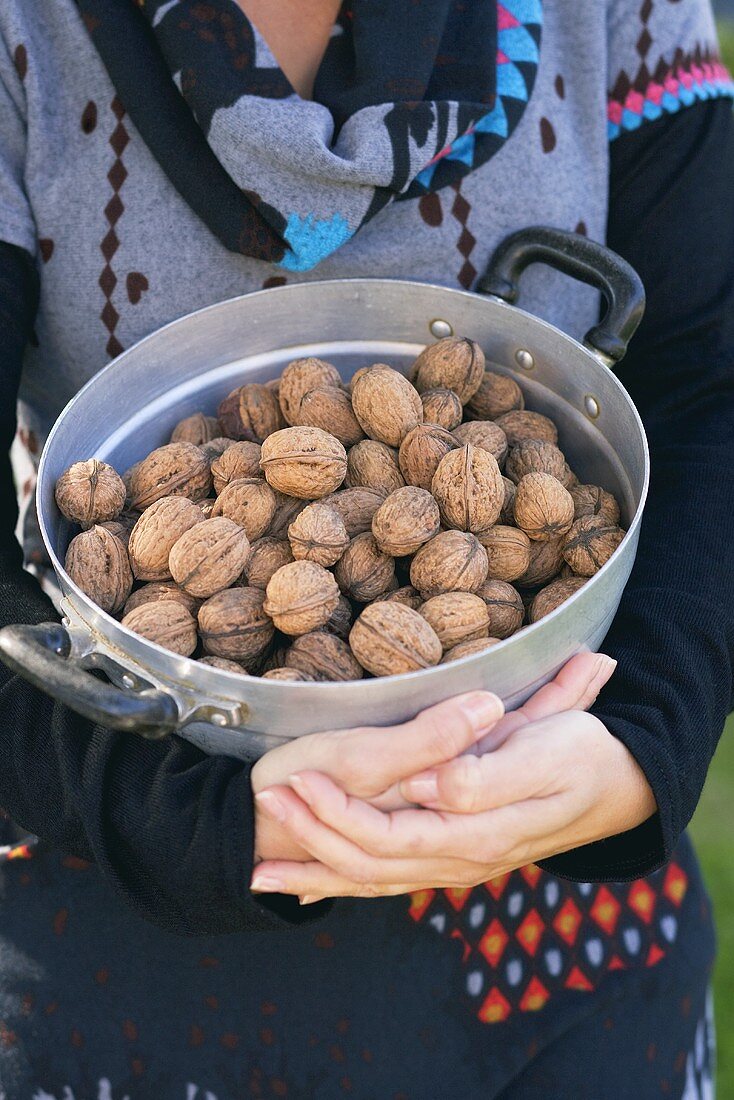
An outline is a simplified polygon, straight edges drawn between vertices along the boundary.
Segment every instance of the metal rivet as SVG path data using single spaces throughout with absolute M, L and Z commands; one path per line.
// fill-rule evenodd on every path
M 535 365 L 534 357 L 527 349 L 520 349 L 516 352 L 515 357 L 516 361 L 521 368 L 525 370 L 532 370 Z
M 124 674 L 121 679 L 124 687 L 130 689 L 134 688 L 135 684 L 135 680 L 132 676 L 128 674 Z
M 440 339 L 452 336 L 454 331 L 450 323 L 441 319 L 434 319 L 430 324 L 430 330 L 433 336 Z
M 584 399 L 584 407 L 587 414 L 591 419 L 596 419 L 600 414 L 600 406 L 598 400 L 593 395 L 587 394 Z
M 219 712 L 216 712 L 211 715 L 211 722 L 215 725 L 222 727 L 226 727 L 228 723 L 227 717 L 223 714 Z

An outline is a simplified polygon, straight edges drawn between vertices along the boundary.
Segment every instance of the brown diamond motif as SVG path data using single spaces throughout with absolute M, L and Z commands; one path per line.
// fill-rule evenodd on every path
M 119 98 L 115 96 L 111 104 L 112 110 L 118 120 L 121 120 L 125 114 L 125 109 Z
M 110 145 L 118 157 L 122 155 L 130 140 L 127 130 L 121 122 L 115 129 L 110 139 Z
M 119 320 L 119 315 L 118 313 L 110 301 L 107 301 L 101 314 L 101 319 L 110 332 L 111 334 L 113 332 Z
M 458 279 L 461 286 L 465 289 L 470 289 L 477 275 L 477 269 L 468 261 L 466 261 L 459 272 Z
M 113 334 L 108 341 L 106 348 L 109 355 L 113 358 L 121 354 L 124 348 L 116 337 Z
M 466 198 L 458 192 L 452 206 L 452 213 L 460 223 L 464 223 L 469 215 L 471 208 L 470 204 Z
M 457 247 L 461 254 L 466 258 L 471 254 L 476 244 L 476 239 L 466 227 L 464 227 L 457 243 Z
M 653 9 L 653 0 L 644 0 L 640 12 L 640 19 L 646 24 L 649 19 Z
M 124 211 L 124 205 L 118 194 L 115 194 L 105 208 L 104 213 L 111 225 L 115 225 Z
M 107 177 L 114 190 L 119 191 L 127 178 L 128 173 L 122 161 L 116 160 L 109 172 Z
M 638 51 L 642 57 L 646 56 L 652 43 L 652 37 L 648 29 L 644 28 L 637 41 L 637 47 Z
M 116 276 L 109 265 L 106 265 L 99 279 L 99 284 L 106 298 L 110 298 L 116 286 L 118 281 Z
M 109 262 L 116 252 L 119 246 L 119 240 L 114 229 L 110 229 L 104 238 L 100 246 L 104 258 Z

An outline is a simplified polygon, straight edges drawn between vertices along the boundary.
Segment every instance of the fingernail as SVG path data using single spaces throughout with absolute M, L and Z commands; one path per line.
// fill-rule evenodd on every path
M 608 680 L 611 676 L 616 668 L 618 662 L 614 659 L 607 655 L 601 654 L 597 669 L 596 676 L 601 679 Z
M 317 896 L 305 895 L 299 899 L 300 905 L 309 905 L 315 903 L 320 900 Z
M 287 816 L 286 808 L 280 799 L 272 791 L 263 791 L 255 796 L 255 800 L 258 806 L 266 813 L 282 824 L 286 822 Z
M 438 791 L 437 776 L 436 772 L 426 772 L 406 780 L 402 785 L 410 800 L 416 802 L 432 802 L 437 800 L 438 796 Z
M 473 727 L 478 732 L 483 731 L 500 719 L 503 713 L 503 705 L 497 696 L 490 693 L 477 692 L 466 697 L 460 703 L 461 708 Z
M 304 778 L 297 773 L 289 777 L 289 783 L 300 797 L 307 805 L 311 805 L 312 801 L 312 793 Z
M 276 878 L 265 875 L 260 875 L 256 873 L 252 878 L 250 890 L 253 892 L 275 893 L 284 891 L 285 887 L 284 883 Z

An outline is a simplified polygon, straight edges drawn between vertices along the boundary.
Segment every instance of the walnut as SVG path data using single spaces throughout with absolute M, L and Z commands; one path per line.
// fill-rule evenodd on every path
M 331 633 L 320 631 L 301 635 L 293 642 L 286 656 L 286 668 L 298 670 L 308 675 L 310 679 L 317 681 L 351 681 L 363 678 L 363 669 L 353 654 L 347 642 Z
M 169 557 L 170 551 L 180 536 L 204 519 L 200 505 L 183 497 L 170 496 L 161 498 L 148 507 L 139 518 L 130 534 L 128 550 L 135 579 L 149 581 L 164 581 L 170 578 Z
M 398 447 L 407 433 L 423 420 L 423 409 L 419 394 L 402 374 L 386 366 L 365 372 L 352 387 L 352 403 L 355 415 L 366 435 L 391 447 Z
M 169 557 L 169 567 L 173 579 L 193 596 L 205 599 L 230 586 L 242 572 L 249 558 L 250 544 L 244 529 L 233 521 L 223 516 L 202 521 L 183 534 L 172 547 Z
M 126 490 L 123 480 L 111 466 L 96 459 L 83 462 L 77 462 L 62 474 L 56 483 L 55 496 L 57 506 L 65 517 L 85 528 L 101 522 L 115 520 L 125 506 Z
M 430 491 L 433 477 L 440 462 L 449 452 L 458 448 L 459 444 L 453 434 L 438 425 L 426 423 L 419 425 L 407 434 L 400 446 L 398 461 L 402 476 L 408 484 Z
M 467 592 L 450 592 L 435 596 L 426 601 L 420 609 L 420 613 L 433 628 L 441 642 L 444 652 L 463 642 L 488 636 L 489 617 L 487 606 L 481 597 Z
M 300 635 L 318 629 L 326 624 L 338 604 L 340 593 L 336 580 L 325 568 L 309 561 L 295 561 L 282 567 L 273 575 L 266 589 L 265 609 L 278 629 L 287 635 Z
M 206 499 L 211 487 L 211 476 L 209 462 L 199 447 L 187 442 L 176 442 L 155 449 L 135 467 L 130 479 L 130 505 L 134 510 L 142 511 L 156 501 L 167 496 L 183 496 L 195 501 Z
M 443 657 L 441 663 L 443 664 L 452 662 L 488 650 L 498 643 L 501 639 L 493 638 L 483 638 L 464 642 L 455 646 L 446 652 Z
M 371 604 L 363 610 L 352 628 L 349 638 L 352 651 L 360 664 L 375 676 L 386 676 L 416 671 L 439 664 L 442 654 L 441 642 L 433 629 L 423 617 L 405 605 L 392 602 L 380 601 Z
M 339 487 L 344 479 L 347 468 L 347 457 L 344 447 L 335 437 L 319 428 L 309 427 L 291 427 L 276 432 L 265 440 L 262 448 L 261 467 L 269 484 L 281 492 L 297 498 L 309 500 L 325 496 Z
M 514 504 L 516 488 L 513 482 L 503 475 L 503 484 L 505 494 L 499 521 L 502 525 L 514 525 Z
M 347 639 L 354 619 L 354 615 L 350 601 L 345 596 L 340 595 L 339 600 L 335 608 L 330 617 L 321 629 L 345 640 Z
M 263 609 L 264 595 L 262 590 L 249 587 L 238 587 L 219 592 L 202 604 L 198 614 L 199 631 L 205 652 L 210 655 L 240 662 L 247 666 L 262 654 L 274 637 L 273 622 Z
M 496 424 L 490 421 L 467 421 L 459 426 L 453 433 L 461 445 L 471 444 L 488 451 L 496 460 L 500 466 L 504 463 L 508 450 L 507 438 L 503 430 Z
M 206 656 L 198 659 L 197 663 L 221 670 L 226 671 L 240 675 L 246 675 L 246 669 L 241 665 L 235 661 L 224 658 L 213 656 Z
M 334 575 L 342 592 L 352 598 L 361 602 L 367 602 L 375 599 L 386 592 L 395 579 L 395 564 L 392 557 L 382 552 L 371 533 L 366 533 L 357 536 L 351 541 L 335 568 Z
M 509 376 L 487 369 L 478 388 L 467 405 L 466 412 L 467 416 L 480 420 L 494 420 L 508 412 L 524 409 L 524 399 L 522 391 L 516 382 Z
M 505 466 L 505 474 L 517 485 L 526 474 L 539 472 L 552 475 L 563 484 L 566 477 L 567 466 L 564 455 L 556 445 L 542 440 L 526 440 L 513 447 L 508 456 Z
M 314 679 L 297 669 L 281 667 L 271 669 L 262 674 L 263 679 L 287 682 L 308 682 Z
M 118 520 L 100 522 L 100 526 L 111 534 L 118 538 L 127 549 L 129 543 L 132 527 L 125 523 Z
M 531 473 L 524 476 L 517 486 L 514 509 L 516 523 L 528 536 L 531 540 L 544 541 L 562 536 L 568 532 L 573 522 L 574 504 L 571 495 L 554 476 L 544 473 Z
M 296 425 L 311 426 L 323 429 L 337 438 L 347 448 L 352 446 L 364 438 L 364 433 L 354 413 L 350 396 L 343 390 L 332 386 L 316 387 L 303 395 L 293 423 Z
M 339 373 L 333 365 L 314 357 L 293 360 L 287 365 L 281 376 L 278 394 L 283 417 L 288 425 L 295 425 L 302 398 L 308 392 L 319 387 L 341 388 L 341 379 Z
M 278 397 L 273 391 L 264 385 L 256 383 L 249 383 L 234 390 L 221 402 L 217 411 L 222 431 L 227 437 L 237 440 L 249 440 L 261 443 L 270 435 L 283 427 L 283 419 Z
M 556 427 L 549 418 L 539 413 L 526 410 L 518 410 L 506 413 L 497 418 L 497 422 L 505 433 L 509 446 L 513 447 L 529 439 L 543 440 L 555 444 L 559 441 Z
M 371 531 L 372 519 L 375 513 L 384 501 L 388 494 L 387 490 L 362 486 L 357 486 L 341 490 L 323 499 L 323 502 L 334 508 L 340 515 L 345 525 L 347 533 L 350 539 L 359 534 Z
M 427 347 L 417 358 L 414 365 L 416 389 L 421 393 L 434 388 L 443 387 L 453 390 L 464 406 L 473 397 L 481 384 L 485 368 L 485 358 L 482 350 L 478 344 L 470 339 L 458 337 L 447 337 Z
M 410 582 L 426 599 L 444 592 L 459 591 L 475 592 L 486 579 L 488 567 L 487 553 L 473 534 L 453 530 L 440 533 L 417 552 L 410 566 Z
M 563 565 L 563 547 L 565 536 L 558 538 L 551 539 L 546 542 L 531 541 L 530 556 L 530 562 L 527 569 L 517 580 L 517 585 L 524 588 L 531 588 L 546 584 L 558 574 Z
M 123 615 L 127 615 L 132 610 L 147 603 L 166 601 L 173 601 L 181 603 L 194 617 L 198 611 L 201 601 L 192 596 L 181 588 L 173 581 L 164 581 L 162 582 L 153 582 L 145 584 L 131 594 L 124 605 Z
M 352 393 L 354 386 L 361 377 L 370 371 L 377 369 L 391 369 L 386 364 L 376 363 L 359 368 L 352 376 L 346 388 L 350 394 Z M 409 379 L 412 383 L 412 379 Z
M 509 582 L 513 581 L 524 574 L 530 563 L 531 541 L 524 532 L 514 527 L 498 524 L 478 536 L 487 553 L 489 565 L 488 578 Z
M 397 451 L 378 441 L 369 439 L 360 442 L 349 450 L 347 466 L 346 485 L 350 488 L 369 488 L 389 492 L 404 485 L 404 480 L 399 468 Z
M 522 598 L 517 590 L 509 583 L 499 580 L 488 580 L 477 590 L 477 595 L 481 597 L 487 607 L 489 615 L 488 633 L 492 637 L 499 639 L 507 638 L 519 630 L 522 624 L 525 610 Z
M 173 431 L 169 442 L 188 442 L 199 446 L 221 436 L 219 421 L 215 417 L 207 416 L 199 412 L 179 421 Z
M 557 579 L 537 593 L 533 600 L 529 610 L 528 618 L 532 624 L 549 614 L 567 600 L 587 582 L 585 577 L 573 577 L 566 579 Z
M 276 500 L 276 512 L 268 532 L 269 537 L 286 540 L 289 526 L 307 505 L 308 501 L 290 496 L 275 490 Z
M 588 577 L 593 575 L 606 563 L 623 540 L 625 533 L 620 527 L 610 523 L 602 516 L 586 516 L 574 522 L 569 531 L 563 546 L 563 557 L 577 575 Z
M 136 634 L 170 651 L 185 657 L 189 656 L 195 651 L 197 644 L 197 634 L 196 623 L 191 613 L 178 601 L 158 601 L 141 605 L 130 612 L 122 619 L 122 625 Z
M 265 590 L 270 579 L 278 569 L 294 560 L 289 541 L 268 536 L 255 541 L 251 547 L 251 553 L 243 573 L 243 578 L 249 586 Z
M 585 516 L 597 516 L 603 519 L 611 525 L 620 525 L 620 511 L 618 503 L 612 494 L 595 485 L 577 484 L 569 490 L 574 501 L 575 510 L 574 519 L 579 519 Z
M 200 448 L 205 455 L 211 466 L 223 453 L 231 447 L 236 445 L 236 441 L 222 436 L 218 436 L 200 445 Z
M 211 470 L 215 495 L 219 495 L 230 482 L 246 478 L 263 477 L 260 467 L 261 449 L 260 445 L 251 441 L 236 441 L 211 463 Z
M 440 528 L 440 517 L 438 505 L 430 493 L 425 490 L 411 485 L 396 490 L 390 494 L 374 515 L 372 523 L 372 533 L 378 546 L 383 553 L 396 557 L 408 556 L 416 552 L 420 546 L 436 535 Z
M 444 388 L 438 388 L 424 391 L 421 395 L 425 423 L 436 424 L 450 432 L 460 424 L 463 416 L 463 406 L 458 396 L 453 390 Z
M 327 503 L 318 501 L 309 505 L 300 513 L 289 527 L 288 536 L 293 556 L 297 560 L 309 560 L 326 567 L 334 565 L 342 555 L 349 544 L 349 537 L 344 523 L 338 511 Z
M 399 603 L 412 608 L 414 610 L 419 610 L 424 601 L 420 594 L 412 585 L 405 585 L 383 595 L 377 598 L 378 600 Z
M 431 491 L 439 507 L 442 521 L 447 527 L 475 533 L 486 530 L 496 523 L 501 511 L 504 500 L 504 487 L 498 464 L 492 455 L 484 449 L 469 444 L 447 454 L 441 461 L 432 480 Z
M 94 526 L 72 538 L 66 553 L 65 568 L 72 581 L 96 604 L 104 611 L 114 614 L 122 608 L 130 594 L 133 584 L 133 578 L 127 551 L 123 543 L 108 531 L 99 526 Z
M 245 531 L 250 542 L 260 539 L 268 530 L 275 515 L 277 503 L 275 493 L 263 478 L 243 478 L 230 482 L 225 486 L 217 498 L 211 513 L 212 517 L 224 516 L 239 524 Z

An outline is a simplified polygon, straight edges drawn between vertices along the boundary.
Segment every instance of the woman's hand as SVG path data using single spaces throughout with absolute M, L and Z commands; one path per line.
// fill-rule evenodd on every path
M 647 819 L 656 809 L 647 780 L 626 748 L 595 718 L 575 707 L 589 706 L 614 669 L 613 661 L 585 655 L 571 661 L 553 682 L 539 691 L 525 706 L 497 723 L 484 743 L 496 746 L 479 756 L 470 752 L 405 780 L 399 786 L 404 797 L 424 807 L 386 812 L 347 792 L 324 774 L 310 770 L 291 777 L 290 787 L 281 786 L 259 793 L 259 808 L 310 853 L 310 862 L 268 861 L 256 868 L 252 889 L 295 894 L 310 902 L 328 896 L 374 896 L 398 894 L 433 887 L 472 887 L 515 868 L 627 830 Z
M 418 769 L 435 768 L 460 755 L 490 731 L 505 713 L 499 697 L 487 692 L 472 692 L 426 709 L 414 719 L 399 726 L 378 728 L 370 727 L 320 733 L 301 737 L 267 753 L 255 764 L 251 776 L 252 789 L 256 796 L 255 860 L 309 860 L 312 856 L 301 845 L 296 831 L 283 828 L 274 816 L 266 812 L 260 793 L 266 788 L 286 783 L 292 774 L 307 770 L 321 773 L 339 785 L 347 793 L 382 809 L 391 810 L 410 805 L 400 794 L 399 784 Z

